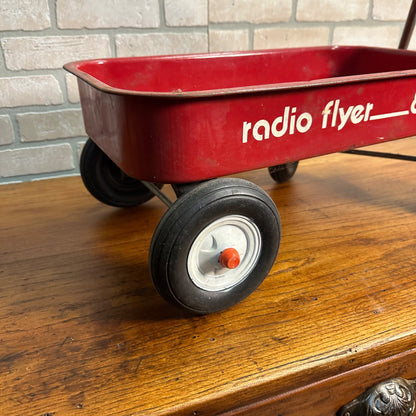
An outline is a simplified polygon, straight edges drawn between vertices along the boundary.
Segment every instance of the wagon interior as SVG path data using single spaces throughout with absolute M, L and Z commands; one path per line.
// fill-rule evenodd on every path
M 219 54 L 107 59 L 81 62 L 77 67 L 79 71 L 110 87 L 127 91 L 149 93 L 172 93 L 210 91 L 217 91 L 271 85 L 301 83 L 343 77 L 359 76 L 371 74 L 409 71 L 416 69 L 416 55 L 408 51 L 376 48 L 340 46 L 342 47 L 303 48 L 282 50 L 278 53 L 274 51 L 266 51 L 236 54 Z

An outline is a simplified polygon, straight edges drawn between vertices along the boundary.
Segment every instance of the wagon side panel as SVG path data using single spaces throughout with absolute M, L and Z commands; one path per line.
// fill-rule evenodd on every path
M 78 83 L 79 89 L 85 128 L 87 134 L 116 164 L 120 165 L 122 159 L 122 155 L 124 124 L 124 100 L 123 96 L 103 92 L 91 86 L 79 78 Z
M 410 136 L 416 134 L 416 81 L 412 78 L 377 80 L 368 82 L 300 89 L 272 93 L 235 95 L 231 97 L 215 97 L 185 102 L 171 108 L 161 120 L 160 126 L 170 125 L 168 140 L 172 143 L 174 165 L 166 163 L 173 171 L 163 170 L 163 176 L 170 177 L 179 182 L 205 179 L 289 162 Z M 161 133 L 159 145 L 162 149 L 164 140 Z M 160 157 L 169 157 L 167 152 Z
M 158 99 L 154 100 L 148 97 L 132 96 L 124 94 L 116 94 L 98 89 L 79 79 L 79 86 L 84 122 L 87 134 L 104 152 L 104 153 L 126 173 L 135 178 L 157 182 L 161 175 L 156 174 L 164 162 L 163 154 L 170 151 L 161 144 L 157 132 L 160 119 L 159 113 L 162 107 Z
M 87 132 L 114 162 L 120 166 L 130 176 L 154 182 L 175 183 L 197 181 L 308 158 L 414 135 L 416 131 L 416 80 L 411 77 L 316 86 L 312 88 L 289 88 L 279 91 L 216 95 L 201 97 L 153 97 L 110 94 L 98 91 L 87 85 L 81 95 Z

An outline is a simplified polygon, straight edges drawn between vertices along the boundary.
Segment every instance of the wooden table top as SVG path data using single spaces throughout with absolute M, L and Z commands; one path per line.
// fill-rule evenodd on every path
M 220 414 L 298 388 L 412 348 L 416 341 L 416 163 L 341 154 L 334 154 L 301 162 L 293 179 L 287 184 L 276 186 L 265 169 L 238 175 L 262 186 L 275 201 L 282 219 L 282 240 L 280 252 L 271 273 L 258 290 L 240 304 L 224 312 L 199 317 L 191 316 L 165 303 L 153 289 L 148 267 L 148 251 L 153 231 L 166 208 L 157 198 L 138 208 L 123 210 L 103 205 L 88 194 L 79 177 L 0 186 L 0 415 L 183 415 L 196 416 Z M 414 138 L 379 145 L 378 149 L 415 154 Z

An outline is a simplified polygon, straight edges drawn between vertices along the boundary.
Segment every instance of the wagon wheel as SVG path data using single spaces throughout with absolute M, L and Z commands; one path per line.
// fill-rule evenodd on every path
M 119 207 L 131 207 L 139 205 L 147 201 L 155 195 L 145 187 L 140 181 L 130 177 L 123 172 L 91 139 L 88 139 L 83 148 L 80 160 L 80 170 L 82 179 L 87 190 L 98 200 L 109 205 Z
M 203 183 L 177 200 L 164 215 L 154 234 L 150 249 L 149 260 L 153 282 L 159 293 L 168 301 L 194 313 L 203 314 L 222 310 L 232 306 L 245 298 L 256 289 L 268 274 L 275 260 L 279 248 L 281 227 L 279 214 L 272 200 L 261 188 L 245 180 L 228 178 L 214 180 Z
M 278 183 L 283 183 L 287 181 L 292 178 L 296 171 L 298 166 L 298 161 L 294 162 L 292 162 L 284 164 L 276 165 L 268 168 L 270 176 Z

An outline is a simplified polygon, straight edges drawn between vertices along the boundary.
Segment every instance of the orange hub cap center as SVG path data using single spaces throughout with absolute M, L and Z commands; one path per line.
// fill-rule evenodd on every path
M 240 263 L 240 256 L 237 250 L 233 248 L 228 248 L 224 250 L 220 253 L 219 259 L 219 263 L 224 267 L 229 269 L 233 269 L 237 268 Z

